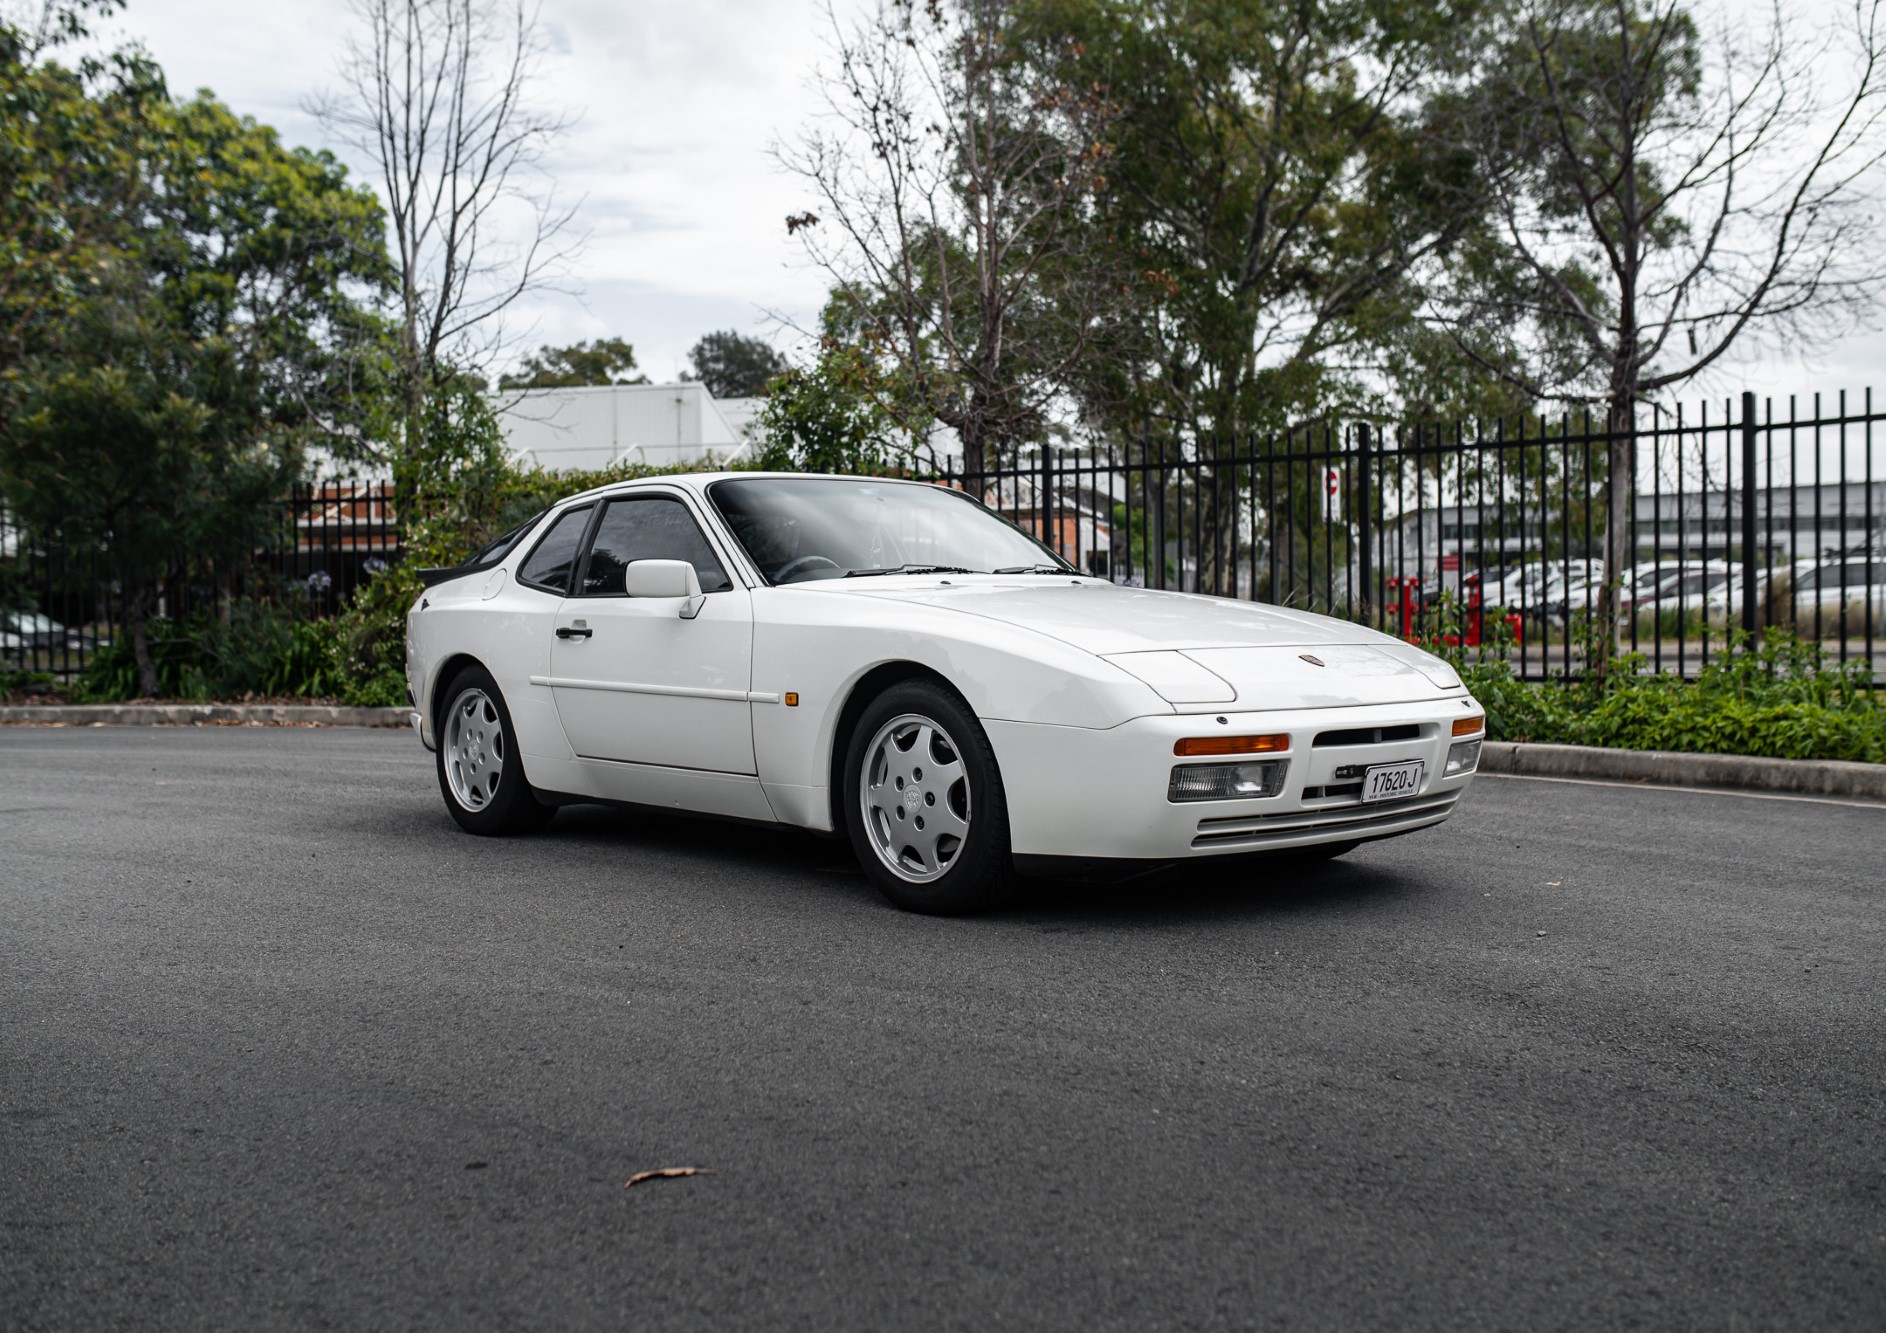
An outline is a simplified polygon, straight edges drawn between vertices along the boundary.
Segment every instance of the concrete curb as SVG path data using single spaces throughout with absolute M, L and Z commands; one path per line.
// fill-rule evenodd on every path
M 1853 797 L 1886 801 L 1886 765 L 1655 751 L 1636 751 L 1562 745 L 1487 741 L 1480 762 L 1480 771 L 1518 775 L 1600 779 L 1687 786 L 1733 788 L 1809 795 Z
M 411 711 L 404 708 L 350 707 L 319 705 L 239 704 L 127 704 L 119 705 L 33 705 L 0 707 L 0 723 L 64 726 L 237 725 L 262 726 L 408 727 Z

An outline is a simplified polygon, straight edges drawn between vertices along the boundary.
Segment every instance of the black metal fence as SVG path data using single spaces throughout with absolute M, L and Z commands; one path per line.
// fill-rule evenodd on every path
M 1449 641 L 1506 655 L 1525 678 L 1581 674 L 1599 606 L 1611 438 L 1601 423 L 1583 416 L 1469 427 L 1334 425 L 1244 441 L 1239 449 L 1216 454 L 1148 437 L 1119 452 L 1045 450 L 1018 463 L 973 472 L 937 466 L 937 478 L 981 496 L 1092 574 L 1122 583 L 1268 601 L 1349 618 L 1419 641 Z M 1628 565 L 1621 573 L 1613 635 L 1652 668 L 1692 674 L 1729 649 L 1733 636 L 1782 627 L 1816 641 L 1839 662 L 1862 660 L 1886 677 L 1886 420 L 1867 396 L 1776 407 L 1749 397 L 1714 408 L 1649 412 L 1629 444 Z M 178 620 L 214 613 L 237 597 L 279 598 L 312 616 L 329 615 L 398 548 L 393 499 L 386 483 L 337 481 L 302 487 L 272 509 L 272 537 L 236 568 L 181 552 L 162 581 L 156 613 Z M 74 673 L 121 631 L 123 607 L 96 554 L 9 526 L 0 514 L 0 669 Z
M 1599 627 L 1611 438 L 1602 421 L 1588 415 L 1467 427 L 1334 425 L 1246 441 L 1239 450 L 1214 454 L 1147 439 L 1122 454 L 1048 450 L 1014 465 L 971 472 L 943 465 L 937 475 L 982 497 L 1090 573 L 1127 584 L 1268 601 L 1357 620 L 1406 638 L 1505 652 L 1523 677 L 1578 676 Z M 1777 626 L 1818 642 L 1840 663 L 1862 658 L 1886 679 L 1886 413 L 1875 412 L 1869 391 L 1860 402 L 1758 404 L 1751 394 L 1715 409 L 1651 411 L 1621 453 L 1628 466 L 1628 561 L 1615 592 L 1616 641 L 1655 668 L 1692 674 L 1729 649 L 1738 631 L 1753 641 Z
M 380 482 L 328 481 L 300 487 L 271 506 L 262 527 L 266 537 L 245 560 L 217 562 L 196 552 L 177 552 L 160 579 L 152 615 L 180 622 L 220 613 L 237 598 L 265 598 L 312 618 L 333 615 L 360 584 L 399 555 L 390 486 Z M 117 639 L 124 625 L 123 600 L 100 551 L 19 527 L 0 511 L 0 671 L 43 671 L 66 677 L 81 672 L 94 655 Z

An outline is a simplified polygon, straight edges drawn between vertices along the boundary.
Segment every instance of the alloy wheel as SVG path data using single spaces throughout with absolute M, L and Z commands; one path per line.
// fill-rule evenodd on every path
M 483 690 L 473 687 L 460 692 L 448 710 L 443 745 L 446 775 L 453 795 L 466 810 L 477 812 L 487 807 L 499 791 L 507 749 L 502 720 L 494 701 Z
M 967 843 L 971 815 L 969 781 L 960 750 L 948 732 L 932 719 L 918 714 L 902 714 L 884 723 L 865 750 L 859 791 L 864 821 L 874 852 L 891 872 L 908 883 L 926 883 L 939 879 L 951 869 Z

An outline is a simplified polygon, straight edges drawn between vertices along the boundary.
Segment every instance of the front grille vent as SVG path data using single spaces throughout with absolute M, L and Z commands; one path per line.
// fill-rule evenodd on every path
M 1421 729 L 1418 724 L 1404 724 L 1383 727 L 1346 729 L 1318 733 L 1313 742 L 1313 747 L 1351 746 L 1405 741 L 1418 739 Z
M 1460 793 L 1448 791 L 1368 805 L 1315 808 L 1271 814 L 1201 818 L 1193 848 L 1280 845 L 1303 845 L 1310 842 L 1331 840 L 1331 835 L 1361 838 L 1388 836 L 1441 821 L 1451 814 Z
M 1363 785 L 1361 782 L 1305 787 L 1302 799 L 1309 800 L 1337 799 L 1345 797 L 1359 799 Z

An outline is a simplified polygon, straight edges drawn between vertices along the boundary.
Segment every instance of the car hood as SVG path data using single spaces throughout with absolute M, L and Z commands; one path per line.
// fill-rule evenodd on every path
M 939 580 L 933 576 L 893 576 L 843 588 L 863 596 L 937 607 L 994 620 L 1046 635 L 1102 657 L 1139 678 L 1180 709 L 1220 707 L 1235 702 L 1242 707 L 1328 707 L 1412 701 L 1460 691 L 1463 683 L 1445 662 L 1400 641 L 1352 622 L 1258 603 L 1119 586 L 1100 581 L 1053 578 Z
M 1387 637 L 1350 622 L 1252 602 L 1119 586 L 1102 581 L 1059 577 L 1018 578 L 1014 581 L 985 577 L 943 582 L 932 576 L 891 576 L 856 582 L 830 581 L 815 587 L 943 608 L 1002 621 L 1048 635 L 1101 656 L 1137 651 L 1380 643 Z

